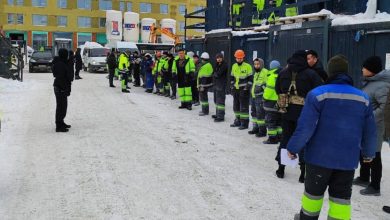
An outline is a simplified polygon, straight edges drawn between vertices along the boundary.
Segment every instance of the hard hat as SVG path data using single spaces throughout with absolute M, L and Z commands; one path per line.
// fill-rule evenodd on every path
M 187 51 L 187 56 L 190 56 L 188 57 L 193 58 L 194 54 L 194 52 L 190 51 L 188 53 Z
M 245 56 L 245 52 L 244 51 L 239 49 L 238 51 L 237 49 L 234 55 L 235 58 L 244 58 Z
M 275 69 L 280 68 L 281 65 L 279 61 L 275 60 L 271 61 L 269 66 L 270 68 L 271 69 Z
M 147 53 L 146 52 L 145 57 L 147 56 L 152 57 L 150 53 Z
M 156 53 L 156 57 L 161 57 L 161 52 L 159 51 L 157 52 Z
M 203 52 L 201 55 L 201 59 L 210 59 L 210 57 L 208 53 L 207 52 Z

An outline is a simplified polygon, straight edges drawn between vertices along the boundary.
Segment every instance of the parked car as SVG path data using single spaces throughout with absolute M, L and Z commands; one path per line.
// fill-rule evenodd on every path
M 85 47 L 83 50 L 82 59 L 83 59 L 84 71 L 93 72 L 102 71 L 106 72 L 107 71 L 106 60 L 107 54 L 109 53 L 109 49 L 104 47 L 98 48 L 89 48 Z
M 38 69 L 40 70 L 51 71 L 51 67 L 53 58 L 52 52 L 50 51 L 36 51 L 35 53 L 34 51 L 29 61 L 29 72 L 31 73 Z

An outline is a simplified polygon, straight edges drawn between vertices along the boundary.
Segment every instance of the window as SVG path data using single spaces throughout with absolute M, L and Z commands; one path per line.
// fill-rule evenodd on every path
M 16 5 L 19 6 L 23 6 L 24 4 L 24 0 L 16 0 Z
M 24 22 L 24 18 L 23 14 L 17 14 L 17 24 L 23 24 Z
M 179 29 L 180 31 L 184 31 L 185 29 L 184 30 L 185 24 L 185 22 L 179 22 Z
M 119 10 L 123 12 L 125 11 L 125 2 L 121 1 L 119 5 Z
M 99 0 L 99 9 L 102 10 L 111 10 L 112 8 L 112 1 L 110 0 Z
M 127 2 L 127 11 L 132 11 L 132 3 L 131 2 Z
M 47 26 L 48 19 L 46 15 L 32 15 L 33 21 L 33 25 L 36 26 Z
M 57 0 L 57 4 L 58 8 L 67 8 L 67 0 Z
M 8 5 L 14 5 L 14 0 L 7 0 Z
M 81 9 L 91 9 L 91 0 L 78 0 L 77 5 L 78 8 Z
M 47 0 L 32 0 L 32 6 L 37 7 L 46 7 L 47 5 Z
M 140 3 L 140 13 L 151 13 L 151 3 Z
M 77 44 L 78 46 L 86 44 L 84 43 L 88 41 L 91 42 L 92 40 L 92 35 L 90 34 L 83 33 L 79 33 L 77 36 Z M 86 52 L 86 50 L 83 51 Z
M 33 45 L 33 49 L 38 50 L 47 46 L 48 38 L 47 33 L 43 33 L 39 32 L 40 33 L 34 33 L 33 31 L 33 38 L 32 36 Z
M 65 16 L 58 16 L 57 19 L 57 26 L 64 27 L 68 26 L 67 25 L 67 17 Z
M 8 24 L 15 24 L 15 14 L 11 13 L 9 13 L 8 16 Z
M 78 27 L 84 28 L 88 28 L 91 27 L 91 18 L 89 17 L 78 17 Z
M 106 18 L 99 18 L 99 27 L 101 28 L 105 28 L 106 26 Z
M 160 4 L 160 14 L 168 14 L 168 5 L 166 4 Z
M 184 5 L 179 5 L 179 13 L 180 15 L 184 15 L 185 14 L 186 6 Z

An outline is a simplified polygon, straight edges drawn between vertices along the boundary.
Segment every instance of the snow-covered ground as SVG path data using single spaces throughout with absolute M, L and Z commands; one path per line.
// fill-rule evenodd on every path
M 299 211 L 303 185 L 298 182 L 299 169 L 287 169 L 285 179 L 277 179 L 274 174 L 276 163 L 274 159 L 277 145 L 262 145 L 262 139 L 247 135 L 247 132 L 228 127 L 233 118 L 231 96 L 227 100 L 227 121 L 219 124 L 212 122 L 211 117 L 198 117 L 199 106 L 192 111 L 177 109 L 178 101 L 144 93 L 141 88 L 133 88 L 130 94 L 122 94 L 119 88 L 109 88 L 106 75 L 81 73 L 83 80 L 75 81 L 70 99 L 66 122 L 72 124 L 70 133 L 54 133 L 54 115 L 55 101 L 52 89 L 52 75 L 48 73 L 26 73 L 24 83 L 0 79 L 0 108 L 3 114 L 0 140 L 0 219 L 69 219 L 73 220 L 98 219 L 292 219 L 294 214 Z M 360 187 L 353 187 L 353 219 L 389 219 L 390 217 L 381 211 L 382 205 L 390 205 L 390 150 L 386 144 L 383 151 L 383 170 L 382 197 L 364 197 L 359 194 Z M 328 206 L 326 199 L 321 217 L 325 220 Z

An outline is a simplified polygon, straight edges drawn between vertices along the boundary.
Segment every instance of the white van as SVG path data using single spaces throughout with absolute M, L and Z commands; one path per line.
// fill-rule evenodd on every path
M 109 52 L 109 49 L 104 47 L 91 47 L 93 48 L 84 47 L 82 53 L 83 66 L 84 71 L 93 72 L 102 71 L 107 72 L 106 59 Z
M 115 42 L 111 42 L 106 45 L 106 47 L 110 48 L 114 48 L 118 51 L 121 52 L 125 52 L 126 50 L 130 50 L 131 52 L 138 51 L 138 47 L 137 47 L 136 43 L 130 42 L 121 41 L 117 41 Z

